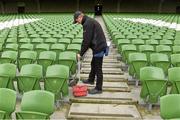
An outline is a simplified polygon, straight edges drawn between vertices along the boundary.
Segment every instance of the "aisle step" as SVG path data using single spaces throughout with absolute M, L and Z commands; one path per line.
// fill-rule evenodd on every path
M 103 91 L 107 91 L 120 92 L 129 92 L 130 90 L 130 89 L 127 83 L 125 82 L 103 82 L 103 88 L 102 86 Z M 95 84 L 93 85 L 87 84 L 89 90 L 90 89 L 95 88 Z M 82 85 L 84 83 L 80 82 L 79 81 L 78 85 Z
M 103 81 L 106 82 L 127 82 L 127 76 L 125 75 L 115 75 L 103 74 Z M 80 74 L 81 80 L 89 79 L 88 78 L 89 74 Z
M 122 75 L 125 73 L 119 68 L 103 68 L 103 70 L 102 68 L 103 74 L 117 74 Z M 91 68 L 82 68 L 81 71 L 81 73 L 88 73 L 86 74 L 90 73 Z
M 105 119 L 112 119 L 129 120 L 137 120 L 141 119 L 141 117 L 135 105 L 128 105 L 110 104 L 97 104 L 79 103 L 72 103 L 68 116 L 68 118 L 73 119 L 100 119 L 104 120 Z
M 82 103 L 95 103 L 110 104 L 137 104 L 137 101 L 133 99 L 132 94 L 129 92 L 107 92 L 105 91 L 101 94 L 97 94 L 93 95 L 89 94 L 87 96 L 83 97 L 74 97 L 70 98 L 71 102 Z

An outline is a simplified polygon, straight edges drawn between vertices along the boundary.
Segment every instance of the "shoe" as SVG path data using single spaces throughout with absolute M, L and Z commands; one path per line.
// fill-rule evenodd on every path
M 90 94 L 101 94 L 102 92 L 102 90 L 98 90 L 94 88 L 95 89 L 91 89 L 87 92 Z
M 94 83 L 95 82 L 91 82 L 87 79 L 88 80 L 83 80 L 81 81 L 85 84 L 89 84 L 93 85 Z

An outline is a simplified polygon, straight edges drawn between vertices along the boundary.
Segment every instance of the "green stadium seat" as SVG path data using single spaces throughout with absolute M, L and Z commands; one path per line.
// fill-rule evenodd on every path
M 15 90 L 13 89 L 15 89 L 14 84 L 14 82 L 16 74 L 16 65 L 9 63 L 3 63 L 5 64 L 0 64 L 0 88 L 7 88 Z
M 17 81 L 18 89 L 20 93 L 22 93 L 33 90 L 38 90 L 42 88 L 40 88 L 40 84 L 39 82 L 43 75 L 42 68 L 42 66 L 37 64 L 26 64 L 28 65 L 23 65 L 21 68 L 19 75 L 19 76 L 16 77 L 18 78 Z
M 162 68 L 165 74 L 166 75 L 167 75 L 168 69 L 169 69 L 171 64 L 167 55 L 162 53 L 153 53 L 150 55 L 150 59 L 151 63 L 153 66 Z
M 52 65 L 48 67 L 46 73 L 44 88 L 45 87 L 44 89 L 51 92 L 55 94 L 55 99 L 57 100 L 61 98 L 63 96 L 67 96 L 69 92 L 68 88 L 68 84 L 67 84 L 69 76 L 69 68 L 67 66 L 61 65 Z
M 55 63 L 56 59 L 56 52 L 50 51 L 42 51 L 44 52 L 40 52 L 40 54 L 37 60 L 37 63 L 43 67 L 43 76 L 45 76 L 46 71 L 48 66 L 49 66 Z
M 71 51 L 64 51 L 66 52 L 61 52 L 59 56 L 58 63 L 64 65 L 68 66 L 71 72 L 71 74 L 74 74 L 76 71 L 76 64 L 77 62 L 76 53 L 75 53 Z
M 158 98 L 161 96 L 166 95 L 167 91 L 167 80 L 165 80 L 165 75 L 162 69 L 163 68 L 153 67 L 145 67 L 140 69 L 140 80 L 142 83 L 141 93 L 140 96 L 142 98 L 146 101 L 150 103 L 156 103 L 158 102 Z
M 160 99 L 160 115 L 163 119 L 168 120 L 176 120 L 180 119 L 180 113 L 179 115 L 180 111 L 180 106 L 179 102 L 176 102 L 180 100 L 180 95 L 178 94 L 169 94 L 171 95 L 162 96 Z
M 168 77 L 169 81 L 173 84 L 172 85 L 170 93 L 175 94 L 180 94 L 180 77 L 179 73 L 180 71 L 180 67 L 172 67 L 174 68 L 170 68 L 168 71 Z
M 0 88 L 0 119 L 3 120 L 9 119 L 13 118 L 11 116 L 12 112 L 16 111 L 15 110 L 16 102 L 16 92 L 10 89 L 4 88 Z
M 1 65 L 3 63 L 15 63 L 17 58 L 17 52 L 15 51 L 5 51 L 3 52 L 2 52 L 1 56 L 0 61 Z
M 21 110 L 20 112 L 16 112 L 16 119 L 19 120 L 34 119 L 45 120 L 50 119 L 50 115 L 54 112 L 54 94 L 50 92 L 46 91 L 38 90 L 35 90 L 24 93 L 24 94 L 22 98 L 21 105 Z
M 35 63 L 35 62 L 37 58 L 37 53 L 34 51 L 25 51 L 21 52 L 21 53 L 18 59 L 18 66 L 19 72 L 22 66 L 27 64 L 31 64 Z

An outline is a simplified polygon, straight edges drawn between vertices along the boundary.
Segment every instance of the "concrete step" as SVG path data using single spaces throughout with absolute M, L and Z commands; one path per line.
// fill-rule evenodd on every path
M 102 71 L 103 69 L 103 74 L 121 74 L 121 75 L 125 73 L 119 68 L 103 68 Z M 90 73 L 91 68 L 84 68 L 84 66 L 81 70 L 81 73 L 88 73 L 86 74 Z
M 103 91 L 107 91 L 120 92 L 130 92 L 130 89 L 127 83 L 125 82 L 103 82 L 103 88 L 102 86 Z M 95 88 L 96 84 L 92 85 L 88 84 L 86 84 L 88 86 L 88 90 L 89 89 Z M 80 85 L 84 85 L 84 83 L 81 82 L 81 81 L 77 84 Z
M 109 104 L 97 104 L 79 103 L 72 103 L 68 116 L 69 119 L 96 119 L 100 120 L 109 119 L 109 120 L 111 119 L 128 120 L 137 120 L 141 119 L 141 117 L 135 105 L 127 105 Z
M 121 62 L 119 63 L 103 63 L 102 67 L 107 68 L 120 68 L 121 67 L 123 63 Z M 91 67 L 91 65 L 92 64 L 88 63 L 83 62 L 82 65 L 82 67 L 86 68 L 87 67 Z
M 103 63 L 119 63 L 121 62 L 116 59 L 105 59 L 104 58 Z M 91 62 L 92 59 L 84 59 L 83 62 Z
M 86 103 L 94 103 L 109 104 L 137 104 L 137 101 L 135 100 L 133 100 L 132 94 L 129 92 L 104 92 L 101 94 L 94 94 L 96 95 L 88 94 L 87 96 L 83 97 L 74 97 L 70 98 L 71 102 Z
M 115 75 L 103 74 L 103 81 L 106 82 L 127 82 L 127 76 L 125 75 Z M 89 74 L 80 74 L 81 80 L 89 79 L 88 78 Z

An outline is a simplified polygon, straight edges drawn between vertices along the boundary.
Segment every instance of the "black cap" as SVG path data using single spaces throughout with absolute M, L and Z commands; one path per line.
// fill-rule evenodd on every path
M 79 16 L 80 15 L 83 13 L 80 11 L 76 11 L 74 14 L 74 19 L 73 23 L 74 25 L 77 21 L 76 20 Z

